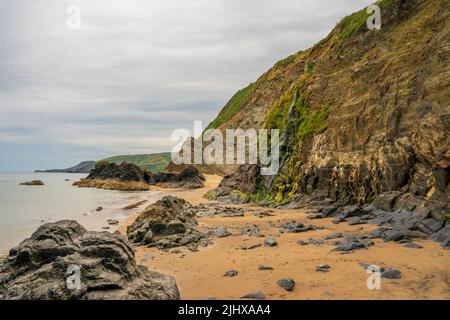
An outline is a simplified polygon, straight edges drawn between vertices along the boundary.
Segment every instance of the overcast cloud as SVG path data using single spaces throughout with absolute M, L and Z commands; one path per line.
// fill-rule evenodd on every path
M 81 160 L 97 160 L 109 155 L 169 151 L 175 143 L 170 140 L 170 133 L 177 128 L 192 128 L 194 120 L 202 120 L 206 126 L 231 96 L 239 89 L 254 81 L 277 61 L 293 53 L 311 46 L 326 35 L 342 17 L 373 2 L 357 0 L 153 0 L 77 0 L 70 1 L 52 0 L 0 0 L 0 170 L 23 170 L 70 166 Z M 81 30 L 67 29 L 67 7 L 74 4 L 81 8 Z

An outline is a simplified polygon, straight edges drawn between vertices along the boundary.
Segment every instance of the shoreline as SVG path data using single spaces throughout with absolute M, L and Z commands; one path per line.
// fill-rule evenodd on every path
M 145 208 L 167 195 L 179 197 L 194 205 L 205 204 L 214 204 L 245 209 L 244 217 L 197 216 L 198 230 L 203 231 L 224 226 L 232 235 L 222 238 L 214 238 L 211 246 L 193 251 L 180 247 L 164 250 L 133 244 L 137 263 L 146 267 L 150 270 L 174 276 L 181 295 L 181 299 L 188 300 L 222 299 L 237 300 L 240 296 L 257 291 L 263 292 L 268 300 L 347 299 L 368 300 L 429 299 L 450 300 L 450 252 L 440 247 L 439 243 L 428 239 L 414 241 L 421 249 L 406 248 L 402 244 L 373 239 L 375 245 L 369 248 L 346 253 L 331 251 L 334 246 L 331 241 L 318 245 L 300 245 L 298 241 L 318 240 L 334 233 L 343 233 L 346 237 L 368 233 L 378 226 L 367 224 L 363 225 L 333 224 L 331 219 L 310 220 L 306 218 L 310 211 L 301 209 L 270 209 L 273 216 L 254 216 L 254 211 L 268 210 L 253 204 L 223 204 L 202 197 L 206 192 L 217 187 L 221 180 L 220 176 L 206 175 L 205 187 L 197 189 L 166 189 L 153 186 L 149 192 L 138 192 L 133 196 L 105 207 L 101 210 L 82 217 L 97 225 L 88 227 L 80 221 L 88 230 L 120 233 L 126 237 L 126 230 Z M 402 275 L 400 279 L 382 279 L 380 290 L 371 290 L 367 288 L 368 273 L 360 264 L 372 264 L 387 268 L 399 269 Z M 293 220 L 323 228 L 302 233 L 281 233 L 278 223 Z M 277 281 L 284 278 L 293 278 L 297 284 L 291 293 L 278 286 Z M 264 236 L 260 238 L 241 233 L 247 225 L 256 225 Z M 265 247 L 262 242 L 269 237 L 274 238 L 278 244 L 274 247 Z M 318 272 L 315 267 L 320 264 L 327 264 L 332 268 L 327 272 Z M 109 226 L 108 230 L 102 229 L 110 218 L 118 220 L 119 224 Z M 260 243 L 258 248 L 243 251 L 239 248 Z M 239 273 L 233 277 L 223 276 L 228 270 L 235 270 Z M 273 268 L 261 271 L 260 266 Z M 0 251 L 0 260 L 6 256 Z
M 88 230 L 115 232 L 119 224 L 109 224 L 107 220 L 116 220 L 120 223 L 130 215 L 144 208 L 149 202 L 160 197 L 160 191 L 126 192 L 98 189 L 94 190 L 80 189 L 72 186 L 73 181 L 77 181 L 86 174 L 48 173 L 20 172 L 16 173 L 4 172 L 2 174 L 7 178 L 2 181 L 3 192 L 0 200 L 6 204 L 1 219 L 3 226 L 3 235 L 0 245 L 0 256 L 7 256 L 10 250 L 20 244 L 24 239 L 29 238 L 37 228 L 47 223 L 63 220 L 74 220 L 78 222 Z M 36 178 L 43 179 L 45 185 L 40 187 L 19 185 L 21 182 Z M 145 199 L 145 203 L 135 204 Z M 97 212 L 98 206 L 103 208 Z
M 415 240 L 423 249 L 407 248 L 400 244 L 374 239 L 375 245 L 369 249 L 357 250 L 347 254 L 330 251 L 333 247 L 328 243 L 318 246 L 313 245 L 301 246 L 296 242 L 300 240 L 319 239 L 332 233 L 341 232 L 347 236 L 356 235 L 376 229 L 375 225 L 362 225 L 332 224 L 331 219 L 307 220 L 307 210 L 272 209 L 274 215 L 260 218 L 246 212 L 244 217 L 231 218 L 219 217 L 198 217 L 199 229 L 205 229 L 222 226 L 226 227 L 233 235 L 228 237 L 214 239 L 214 245 L 193 252 L 183 247 L 164 251 L 139 245 L 133 245 L 136 252 L 136 261 L 154 271 L 172 275 L 176 280 L 182 299 L 202 300 L 210 298 L 234 300 L 247 293 L 257 291 L 263 292 L 267 299 L 363 299 L 450 299 L 450 269 L 450 252 L 431 240 Z M 397 280 L 383 279 L 380 291 L 367 289 L 367 280 L 370 274 L 359 264 L 363 263 L 375 264 L 387 268 L 395 268 L 401 270 L 402 278 Z M 217 186 L 220 180 L 217 176 L 206 175 L 207 181 L 204 188 L 191 190 L 182 190 L 160 189 L 163 195 L 173 195 L 184 199 L 195 205 L 202 203 L 218 203 L 202 198 L 203 194 Z M 248 224 L 258 225 L 264 235 L 274 237 L 279 244 L 272 248 L 262 246 L 252 250 L 239 250 L 240 246 L 264 242 L 264 238 L 259 238 L 236 234 Z M 278 233 L 278 229 L 269 224 L 285 220 L 293 220 L 322 227 L 325 229 L 301 233 Z M 276 281 L 288 277 L 294 279 L 297 284 L 294 292 L 288 292 L 278 286 Z M 134 213 L 119 224 L 118 230 L 122 235 L 126 235 L 126 227 L 135 220 L 139 213 Z M 238 205 L 226 204 L 226 206 L 243 208 L 247 210 L 262 210 L 253 204 Z M 330 264 L 331 270 L 325 273 L 316 271 L 317 264 Z M 231 269 L 238 270 L 238 275 L 232 278 L 224 277 L 224 273 Z M 273 270 L 257 270 L 261 265 L 273 267 Z

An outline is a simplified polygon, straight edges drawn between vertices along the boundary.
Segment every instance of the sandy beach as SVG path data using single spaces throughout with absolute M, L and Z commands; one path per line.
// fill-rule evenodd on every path
M 386 243 L 378 239 L 374 239 L 375 245 L 368 249 L 358 250 L 347 254 L 331 251 L 334 246 L 328 243 L 319 246 L 311 245 L 302 246 L 296 243 L 300 240 L 320 239 L 329 234 L 340 232 L 347 236 L 363 234 L 377 227 L 373 225 L 364 225 L 350 226 L 344 223 L 337 225 L 331 223 L 331 219 L 311 220 L 306 218 L 307 212 L 303 210 L 283 210 L 273 209 L 273 215 L 261 218 L 255 216 L 250 212 L 246 212 L 244 217 L 198 217 L 199 229 L 225 226 L 232 234 L 237 233 L 248 224 L 257 225 L 265 236 L 273 236 L 279 244 L 274 247 L 261 246 L 255 249 L 243 251 L 239 249 L 242 245 L 262 244 L 265 239 L 243 235 L 234 235 L 224 238 L 214 239 L 214 245 L 192 252 L 183 247 L 166 251 L 140 245 L 135 247 L 137 263 L 147 266 L 151 270 L 159 271 L 174 276 L 183 299 L 236 299 L 245 294 L 257 291 L 263 292 L 268 299 L 450 299 L 450 252 L 441 248 L 439 244 L 430 240 L 415 241 L 422 249 L 407 248 L 397 243 Z M 221 177 L 209 175 L 204 188 L 193 190 L 176 190 L 152 188 L 161 192 L 161 196 L 170 194 L 184 199 L 195 205 L 212 202 L 203 198 L 204 193 L 216 187 L 220 181 Z M 367 280 L 370 275 L 359 263 L 372 264 L 387 268 L 395 268 L 401 270 L 402 278 L 396 280 L 382 279 L 381 288 L 372 290 L 367 288 Z M 297 234 L 291 233 L 279 234 L 278 229 L 271 226 L 272 222 L 279 222 L 285 220 L 296 220 L 308 225 L 312 224 L 326 229 Z M 277 281 L 283 278 L 291 278 L 295 280 L 296 286 L 293 292 L 288 292 L 277 285 Z M 121 223 L 118 230 L 125 235 L 126 227 L 134 221 L 141 210 L 136 210 Z M 325 273 L 316 271 L 317 264 L 327 264 L 331 266 L 330 271 Z M 224 277 L 224 273 L 231 269 L 238 270 L 238 275 L 232 278 Z M 251 205 L 235 205 L 247 210 L 260 209 Z M 273 267 L 273 270 L 257 270 L 261 265 Z

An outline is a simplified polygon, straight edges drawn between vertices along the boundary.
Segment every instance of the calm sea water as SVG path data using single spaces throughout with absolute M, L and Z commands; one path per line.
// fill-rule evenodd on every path
M 86 176 L 82 174 L 48 173 L 0 173 L 0 254 L 8 253 L 9 249 L 17 245 L 35 231 L 37 227 L 45 223 L 66 219 L 76 220 L 90 230 L 100 230 L 107 225 L 106 220 L 111 219 L 124 220 L 129 213 L 122 209 L 124 206 L 153 196 L 158 197 L 154 192 L 146 192 L 130 193 L 89 188 L 81 188 L 73 187 L 72 183 Z M 45 186 L 21 186 L 20 183 L 36 179 L 42 180 Z M 104 207 L 102 211 L 96 212 L 98 206 Z

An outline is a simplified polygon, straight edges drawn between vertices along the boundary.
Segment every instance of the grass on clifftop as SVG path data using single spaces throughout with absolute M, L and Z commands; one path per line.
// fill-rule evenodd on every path
M 219 127 L 224 123 L 233 118 L 248 101 L 255 85 L 255 83 L 251 83 L 250 85 L 238 91 L 230 100 L 220 112 L 216 118 L 210 123 L 206 130 L 211 129 L 215 129 Z
M 139 166 L 145 169 L 149 170 L 153 173 L 157 173 L 165 170 L 171 160 L 171 152 L 165 153 L 152 154 L 130 155 L 124 155 L 107 158 L 101 161 L 107 161 L 119 165 L 123 162 L 131 163 Z
M 338 35 L 338 39 L 345 39 L 353 36 L 359 32 L 362 28 L 366 27 L 367 18 L 373 14 L 367 12 L 367 6 L 366 8 L 345 17 L 338 23 L 338 27 L 340 31 Z M 388 6 L 393 0 L 381 0 L 375 3 L 377 5 L 381 8 Z M 383 12 L 380 13 L 383 14 Z

